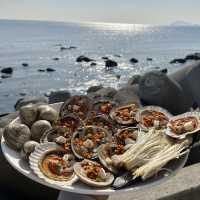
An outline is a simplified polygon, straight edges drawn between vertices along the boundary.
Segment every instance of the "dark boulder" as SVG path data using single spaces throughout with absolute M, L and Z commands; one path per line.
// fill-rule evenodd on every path
M 139 84 L 139 83 L 141 76 L 142 75 L 137 74 L 135 75 L 133 75 L 128 81 L 127 85 L 131 85 L 130 86 L 135 84 Z
M 190 104 L 187 100 L 187 97 L 183 90 L 183 89 L 180 84 L 173 79 L 169 77 L 165 74 L 159 71 L 153 71 L 147 73 L 143 76 L 141 78 L 139 84 L 139 95 L 142 101 L 145 105 L 157 105 L 163 107 L 173 114 L 179 114 L 188 111 L 191 105 Z
M 22 63 L 23 68 L 24 67 L 28 67 L 30 65 L 27 63 Z
M 11 74 L 13 73 L 13 68 L 9 67 L 5 68 L 4 67 L 1 71 L 2 73 Z
M 61 48 L 60 46 L 60 51 L 68 50 L 67 49 L 67 48 L 62 46 Z
M 176 63 L 184 64 L 186 61 L 187 60 L 182 58 L 178 58 L 176 59 L 172 59 L 174 60 L 170 61 L 170 64 L 178 64 Z
M 169 73 L 168 72 L 168 69 L 166 68 L 162 69 L 159 71 L 165 74 Z
M 106 68 L 110 68 L 118 66 L 118 63 L 115 61 L 108 59 L 109 60 L 105 60 L 105 66 Z
M 19 110 L 19 108 L 23 106 L 31 103 L 34 104 L 44 104 L 48 103 L 48 99 L 45 97 L 27 97 L 23 98 L 20 98 L 16 103 L 14 106 L 15 110 Z
M 103 56 L 102 59 L 104 60 L 108 60 L 109 58 L 110 57 Z
M 1 75 L 2 80 L 3 79 L 10 78 L 12 76 L 9 74 L 3 74 L 5 75 Z
M 200 53 L 193 53 L 195 54 L 190 54 L 185 57 L 185 60 L 196 60 L 194 61 L 199 60 L 200 60 Z
M 121 76 L 120 74 L 117 74 L 116 77 L 118 80 L 122 77 Z
M 98 64 L 94 62 L 93 62 L 89 65 L 92 66 L 96 66 Z
M 89 62 L 94 61 L 94 60 L 82 55 L 83 56 L 79 56 L 76 60 L 76 62 L 84 62 L 82 61 L 86 62 Z
M 102 85 L 98 85 L 96 86 L 92 86 L 87 89 L 87 94 L 91 93 L 96 92 L 104 87 Z
M 52 72 L 57 71 L 55 69 L 51 68 L 46 68 L 47 73 L 48 72 Z
M 64 102 L 70 98 L 71 96 L 70 92 L 66 90 L 60 90 L 56 91 L 52 91 L 48 96 L 49 98 L 49 102 L 50 104 L 60 102 Z
M 133 64 L 140 62 L 135 58 L 131 58 L 129 61 Z
M 41 72 L 45 72 L 45 70 L 43 69 L 39 69 L 36 71 Z
M 51 60 L 57 61 L 60 59 L 57 57 L 56 57 Z
M 153 61 L 153 58 L 148 58 L 150 57 L 146 58 L 147 61 Z

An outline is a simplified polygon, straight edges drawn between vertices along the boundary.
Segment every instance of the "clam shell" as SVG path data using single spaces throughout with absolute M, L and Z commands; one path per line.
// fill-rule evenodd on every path
M 169 120 L 172 116 L 172 114 L 171 114 L 165 109 L 161 107 L 157 106 L 146 106 L 138 110 L 138 112 L 136 114 L 136 119 L 139 124 L 139 125 L 143 130 L 147 131 L 151 128 L 153 127 L 148 127 L 144 126 L 141 122 L 143 113 L 146 111 L 155 111 L 163 113 Z
M 42 105 L 38 106 L 38 119 L 45 120 L 52 122 L 53 122 L 57 121 L 59 114 L 55 109 L 48 105 Z
M 109 172 L 107 172 L 107 176 L 108 176 L 107 180 L 103 182 L 102 180 L 102 182 L 98 182 L 88 178 L 84 173 L 84 172 L 81 166 L 81 162 L 77 162 L 76 164 L 75 162 L 74 169 L 74 170 L 76 174 L 80 179 L 83 182 L 91 186 L 99 187 L 103 187 L 111 185 L 114 180 L 114 176 Z M 93 163 L 98 163 L 93 161 L 88 160 L 86 161 Z
M 115 168 L 111 163 L 110 165 L 106 162 L 106 158 L 109 157 L 105 154 L 107 154 L 106 152 L 106 148 L 109 148 L 109 144 L 103 144 L 99 147 L 98 152 L 98 157 L 102 165 L 106 168 L 111 172 L 115 174 L 119 173 L 118 172 L 117 168 Z
M 24 143 L 30 140 L 31 132 L 30 134 L 30 129 L 24 124 L 14 123 L 10 123 L 9 125 L 5 127 L 3 134 L 6 144 L 11 148 L 18 151 L 19 150 L 22 148 Z
M 37 147 L 36 147 L 34 152 L 30 154 L 29 161 L 30 167 L 37 176 L 47 182 L 51 184 L 52 184 L 63 187 L 66 186 L 72 185 L 74 183 L 78 180 L 78 178 L 75 174 L 75 172 L 69 179 L 69 180 L 62 181 L 54 180 L 45 175 L 44 174 L 41 170 L 40 167 L 41 162 L 45 155 L 52 151 L 63 151 L 63 149 L 55 143 L 43 143 L 45 144 L 41 144 Z
M 26 159 L 27 161 L 29 157 L 29 156 L 35 149 L 35 147 L 39 146 L 39 143 L 35 141 L 30 141 L 32 140 L 28 141 L 25 143 L 24 144 L 22 149 L 21 150 L 21 154 L 22 158 Z
M 81 128 L 76 131 L 73 135 L 72 139 L 71 140 L 71 148 L 75 156 L 80 159 L 84 159 L 84 157 L 78 153 L 75 147 L 74 142 L 75 138 L 79 135 L 80 137 L 80 135 L 85 136 L 85 131 L 88 129 L 99 130 L 103 131 L 105 135 L 104 140 L 101 140 L 102 143 L 109 141 L 111 138 L 111 136 L 108 131 L 102 128 L 95 126 L 86 126 L 83 128 Z M 97 145 L 92 151 L 93 155 L 91 159 L 95 159 L 97 156 L 97 150 L 98 148 L 101 144 Z
M 40 139 L 45 132 L 46 131 L 50 129 L 51 129 L 51 125 L 49 121 L 44 120 L 41 120 L 37 121 L 32 125 L 31 130 L 31 139 L 36 141 L 39 142 L 40 140 Z
M 115 108 L 112 110 L 111 109 L 110 116 L 110 117 L 118 123 L 124 125 L 131 125 L 136 123 L 137 122 L 135 118 L 134 116 L 134 118 L 127 121 L 124 121 L 120 118 L 116 116 L 116 111 L 121 110 L 119 109 L 129 108 L 130 106 L 134 106 L 138 107 L 139 110 L 139 105 L 135 103 L 136 104 L 131 104 Z
M 85 120 L 88 114 L 91 109 L 92 105 L 92 101 L 89 97 L 85 95 L 79 95 L 81 96 L 76 95 L 78 96 L 74 96 L 70 98 L 70 99 L 63 103 L 60 109 L 60 116 L 61 118 L 65 116 L 70 113 L 73 113 L 79 117 L 83 120 L 84 118 Z M 69 109 L 69 105 L 71 107 L 76 106 L 76 108 L 79 101 L 79 104 L 81 100 L 81 104 L 80 107 L 82 111 L 82 114 L 81 114 L 77 112 L 73 111 L 74 110 L 72 109 L 77 110 L 74 108 Z
M 33 104 L 27 104 L 29 105 L 22 106 L 19 111 L 19 115 L 22 123 L 26 124 L 27 126 L 31 127 L 31 126 L 37 119 L 38 113 L 37 106 Z
M 189 112 L 179 115 L 175 116 L 171 118 L 170 119 L 169 123 L 168 123 L 166 131 L 165 130 L 166 135 L 167 135 L 173 138 L 178 139 L 182 139 L 186 138 L 186 136 L 193 134 L 199 131 L 200 129 L 200 112 Z M 182 118 L 186 118 L 184 117 L 195 117 L 197 119 L 198 123 L 198 124 L 197 128 L 193 131 L 187 132 L 183 134 L 179 134 L 181 135 L 173 133 L 169 126 L 170 125 L 170 121 L 175 120 Z

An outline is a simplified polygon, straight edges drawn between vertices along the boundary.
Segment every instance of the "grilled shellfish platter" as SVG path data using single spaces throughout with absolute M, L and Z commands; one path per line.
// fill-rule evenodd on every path
M 39 106 L 31 104 L 20 109 L 19 116 L 6 127 L 3 133 L 1 144 L 5 156 L 11 164 L 25 175 L 30 177 L 40 183 L 62 190 L 70 191 L 74 190 L 79 193 L 90 194 L 109 194 L 117 190 L 133 190 L 135 186 L 144 186 L 158 182 L 164 179 L 179 170 L 186 162 L 192 140 L 192 135 L 197 134 L 200 129 L 200 122 L 199 113 L 195 112 L 190 112 L 177 116 L 173 116 L 166 110 L 157 106 L 142 107 L 137 104 L 132 103 L 127 105 L 120 106 L 110 100 L 94 101 L 85 95 L 75 95 L 65 102 L 61 104 Z M 20 163 L 24 163 L 24 169 Z

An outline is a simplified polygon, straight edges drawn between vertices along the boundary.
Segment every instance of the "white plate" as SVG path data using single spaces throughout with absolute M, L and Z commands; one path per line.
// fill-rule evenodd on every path
M 5 157 L 12 167 L 16 169 L 16 170 L 30 179 L 34 181 L 49 187 L 64 191 L 65 191 L 82 194 L 93 195 L 109 195 L 126 192 L 131 192 L 156 185 L 160 184 L 164 181 L 173 176 L 184 166 L 187 160 L 189 153 L 188 153 L 181 158 L 177 160 L 174 160 L 164 167 L 174 171 L 170 173 L 162 171 L 158 173 L 156 177 L 151 178 L 145 181 L 146 182 L 137 183 L 124 189 L 118 190 L 114 190 L 111 188 L 100 188 L 102 189 L 93 188 L 82 183 L 80 181 L 71 186 L 59 186 L 54 184 L 48 183 L 36 176 L 30 168 L 28 164 L 28 162 L 23 161 L 20 156 L 20 153 L 17 152 L 8 147 L 5 143 L 4 137 L 2 135 L 1 144 L 2 151 Z

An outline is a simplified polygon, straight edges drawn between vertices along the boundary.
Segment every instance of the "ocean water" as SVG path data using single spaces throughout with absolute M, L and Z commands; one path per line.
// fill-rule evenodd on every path
M 169 61 L 177 57 L 183 57 L 187 54 L 200 51 L 200 27 L 172 27 L 131 24 L 80 23 L 45 22 L 29 21 L 0 20 L 0 69 L 4 67 L 13 67 L 14 71 L 11 78 L 3 79 L 0 78 L 0 113 L 10 112 L 14 110 L 13 106 L 18 99 L 21 98 L 20 93 L 26 93 L 27 96 L 38 96 L 53 90 L 62 89 L 67 89 L 73 93 L 84 93 L 89 86 L 101 84 L 118 88 L 122 85 L 134 74 L 141 73 L 158 68 L 167 68 L 172 71 L 182 67 L 182 65 L 170 65 Z M 100 57 L 107 56 L 118 62 L 119 66 L 112 70 L 105 70 L 104 62 Z M 85 55 L 96 60 L 97 66 L 91 66 L 88 64 L 80 64 L 75 62 L 77 57 L 81 55 Z M 66 47 L 73 46 L 78 48 L 61 52 L 58 43 Z M 45 69 L 48 67 L 54 68 L 56 71 L 51 73 L 43 72 L 38 72 L 38 69 Z M 128 60 L 133 57 L 137 58 L 140 62 L 134 66 Z M 29 67 L 21 67 L 23 62 L 29 63 Z M 147 56 L 153 58 L 152 63 L 146 60 Z M 51 60 L 55 57 L 59 57 L 58 61 Z M 122 76 L 118 81 L 116 74 Z M 121 57 L 114 56 L 119 54 Z

